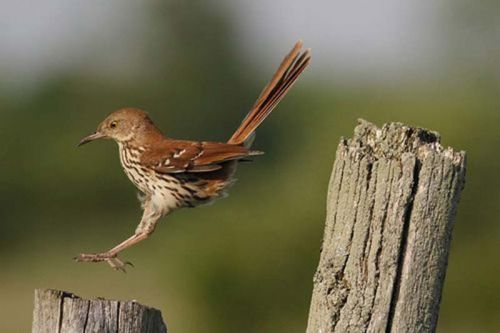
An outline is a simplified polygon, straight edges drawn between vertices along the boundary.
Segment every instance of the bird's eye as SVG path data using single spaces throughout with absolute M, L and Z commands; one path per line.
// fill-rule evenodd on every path
M 110 128 L 116 128 L 117 124 L 116 121 L 114 121 L 110 123 Z

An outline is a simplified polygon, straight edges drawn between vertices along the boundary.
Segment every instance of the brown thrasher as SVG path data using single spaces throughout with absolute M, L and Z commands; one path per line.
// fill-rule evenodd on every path
M 177 140 L 165 137 L 155 125 L 144 111 L 133 108 L 121 109 L 112 113 L 102 121 L 95 132 L 80 141 L 79 146 L 100 138 L 111 138 L 118 143 L 121 164 L 127 176 L 142 194 L 140 199 L 144 212 L 141 220 L 133 235 L 106 252 L 93 254 L 81 254 L 74 259 L 78 261 L 97 262 L 106 261 L 114 268 L 124 271 L 124 266 L 131 263 L 121 260 L 117 255 L 123 250 L 143 240 L 152 234 L 159 219 L 176 209 L 183 207 L 192 207 L 209 202 L 221 196 L 232 183 L 238 161 L 247 160 L 252 156 L 261 154 L 261 152 L 250 149 L 254 132 L 280 101 L 310 62 L 310 49 L 301 52 L 302 42 L 298 41 L 290 52 L 284 59 L 271 80 L 263 90 L 240 126 L 226 143 L 198 141 Z

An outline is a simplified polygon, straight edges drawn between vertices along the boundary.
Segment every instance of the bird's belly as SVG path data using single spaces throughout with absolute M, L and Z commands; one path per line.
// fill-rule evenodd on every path
M 152 187 L 153 196 L 157 197 L 158 202 L 163 201 L 163 205 L 170 210 L 180 207 L 193 207 L 211 202 L 224 194 L 222 187 L 215 187 L 210 182 L 188 174 L 177 174 L 173 175 L 165 174 L 155 174 L 155 183 Z
M 231 181 L 218 181 L 208 180 L 188 173 L 170 174 L 159 173 L 142 165 L 123 149 L 120 149 L 120 159 L 125 173 L 131 182 L 143 193 L 151 200 L 157 211 L 164 215 L 168 214 L 171 211 L 181 207 L 193 207 L 211 202 L 215 199 L 224 195 L 224 189 L 230 185 Z
M 189 193 L 178 179 L 172 176 L 166 175 L 160 175 L 154 174 L 151 179 L 151 181 L 148 185 L 148 190 L 151 195 L 151 199 L 155 207 L 164 215 L 173 210 L 185 206 L 186 201 L 190 199 Z
M 150 188 L 148 185 L 148 176 L 144 170 L 141 170 L 137 167 L 125 167 L 124 165 L 124 171 L 127 176 L 132 183 L 142 192 L 146 194 L 150 194 L 151 193 Z
M 180 207 L 185 206 L 185 202 L 189 200 L 189 192 L 184 189 L 176 178 L 171 176 L 165 176 L 159 177 L 153 172 L 147 172 L 144 170 L 137 170 L 129 168 L 125 168 L 125 173 L 133 184 L 143 193 L 149 198 L 157 211 L 164 215 Z
M 155 191 L 151 196 L 151 201 L 156 211 L 160 211 L 162 216 L 166 215 L 170 212 L 184 206 L 183 201 L 179 199 L 179 198 L 175 196 L 174 192 L 166 191 Z

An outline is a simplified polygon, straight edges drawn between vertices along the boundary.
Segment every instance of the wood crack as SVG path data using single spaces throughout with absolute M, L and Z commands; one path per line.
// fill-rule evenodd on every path
M 117 304 L 116 321 L 116 333 L 119 333 L 120 331 L 120 313 L 121 301 L 118 301 Z
M 65 296 L 63 291 L 63 293 L 61 293 L 61 296 L 59 302 L 59 309 L 58 326 L 58 331 L 56 332 L 60 333 L 61 332 L 63 315 L 64 301 Z
M 399 293 L 401 286 L 400 282 L 403 270 L 404 260 L 407 247 L 408 238 L 408 234 L 411 216 L 413 209 L 413 199 L 417 192 L 419 184 L 419 175 L 421 167 L 420 160 L 416 159 L 413 172 L 413 182 L 409 202 L 405 205 L 405 209 L 403 221 L 403 228 L 401 237 L 399 257 L 398 257 L 396 274 L 394 282 L 393 292 L 391 298 L 386 329 L 385 332 L 390 333 L 392 330 L 392 325 L 395 313 L 395 305 L 398 299 Z
M 90 301 L 87 301 L 87 307 L 86 311 L 85 318 L 83 326 L 83 332 L 86 332 L 87 327 L 89 319 L 90 311 L 90 303 L 91 305 Z

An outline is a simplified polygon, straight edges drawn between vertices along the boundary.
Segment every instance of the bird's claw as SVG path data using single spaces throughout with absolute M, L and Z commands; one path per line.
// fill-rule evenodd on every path
M 129 261 L 124 261 L 119 258 L 116 256 L 114 257 L 113 257 L 106 259 L 106 261 L 113 269 L 118 270 L 124 273 L 126 273 L 126 271 L 125 267 L 128 265 L 132 266 L 130 267 L 134 267 L 134 265 Z
M 84 254 L 82 253 L 72 259 L 78 262 L 99 262 L 106 261 L 113 269 L 118 270 L 126 274 L 125 266 L 129 265 L 133 267 L 135 266 L 129 261 L 123 261 L 122 259 L 118 258 L 117 254 L 102 253 L 92 254 Z

